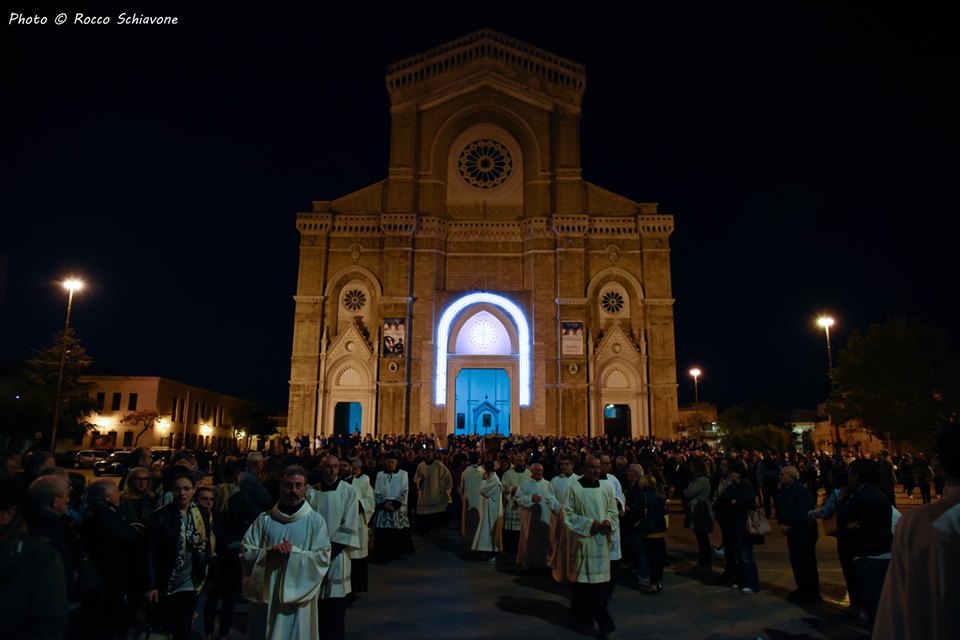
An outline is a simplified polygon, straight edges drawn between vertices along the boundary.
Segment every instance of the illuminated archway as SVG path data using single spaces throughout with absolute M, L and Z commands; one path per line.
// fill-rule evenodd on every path
M 459 298 L 446 309 L 440 319 L 438 326 L 435 383 L 435 405 L 440 406 L 446 405 L 448 341 L 450 329 L 456 317 L 469 306 L 479 303 L 487 303 L 503 309 L 510 317 L 517 328 L 519 347 L 519 370 L 518 381 L 520 406 L 530 406 L 531 361 L 530 334 L 528 323 L 521 309 L 507 298 L 494 294 L 483 292 L 475 292 Z

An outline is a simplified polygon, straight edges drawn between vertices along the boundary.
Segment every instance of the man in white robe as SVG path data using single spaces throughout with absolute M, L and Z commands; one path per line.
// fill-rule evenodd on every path
M 526 467 L 524 454 L 518 451 L 511 456 L 512 466 L 504 472 L 501 479 L 504 508 L 503 517 L 503 546 L 506 551 L 516 554 L 520 533 L 520 515 L 519 506 L 515 500 L 517 490 L 521 483 L 531 477 L 530 469 Z
M 305 471 L 299 467 L 288 467 L 284 471 L 280 484 L 281 496 L 279 502 L 269 511 L 261 514 L 248 529 L 241 544 L 241 556 L 246 574 L 249 578 L 243 593 L 250 602 L 248 617 L 248 639 L 253 640 L 293 640 L 301 638 L 316 638 L 319 633 L 318 600 L 322 582 L 329 568 L 331 545 L 325 520 L 304 500 L 307 484 Z
M 351 560 L 351 586 L 354 594 L 366 592 L 368 588 L 368 573 L 367 560 L 369 553 L 369 526 L 373 516 L 376 505 L 374 491 L 368 476 L 363 473 L 362 462 L 360 458 L 354 457 L 349 460 L 349 476 L 347 480 L 354 488 L 356 492 L 360 509 L 360 548 L 348 552 Z M 341 462 L 341 476 L 345 473 Z
M 484 472 L 478 490 L 481 497 L 480 504 L 480 520 L 471 544 L 471 550 L 486 553 L 488 562 L 496 565 L 496 557 L 502 546 L 501 538 L 503 506 L 501 498 L 502 494 L 500 479 L 495 472 L 493 462 L 489 461 L 484 464 Z
M 584 476 L 571 485 L 563 511 L 566 528 L 575 536 L 574 558 L 568 572 L 568 579 L 574 583 L 571 612 L 579 621 L 592 627 L 595 620 L 598 624 L 600 636 L 605 637 L 616 629 L 607 609 L 608 584 L 612 579 L 610 567 L 611 541 L 613 532 L 618 528 L 618 513 L 613 491 L 608 484 L 599 481 L 601 463 L 595 456 L 589 456 L 584 463 Z
M 543 478 L 543 466 L 537 462 L 530 466 L 531 478 L 522 482 L 517 490 L 516 501 L 520 508 L 521 524 L 521 532 L 518 546 L 517 565 L 524 569 L 542 569 L 547 567 L 547 560 L 550 548 L 550 518 L 556 502 L 550 483 Z
M 452 477 L 450 472 L 443 462 L 436 460 L 433 448 L 429 447 L 424 450 L 424 460 L 417 466 L 414 479 L 417 489 L 417 515 L 418 527 L 420 534 L 424 535 L 435 529 L 441 528 L 445 523 L 446 510 L 451 501 Z
M 480 519 L 480 509 L 482 498 L 480 491 L 480 484 L 483 480 L 484 470 L 478 463 L 479 455 L 475 452 L 470 452 L 470 465 L 462 472 L 460 490 L 462 506 L 461 523 L 461 531 L 462 543 L 464 551 L 471 550 L 473 540 L 476 534 Z
M 905 511 L 896 523 L 891 558 L 885 578 L 872 637 L 876 640 L 955 640 L 960 637 L 960 610 L 958 596 L 960 592 L 960 425 L 950 424 L 942 426 L 937 438 L 935 463 L 945 472 L 945 487 L 940 501 Z
M 319 606 L 320 616 L 324 623 L 320 635 L 321 640 L 343 640 L 345 633 L 346 596 L 351 593 L 351 566 L 349 552 L 360 548 L 360 530 L 359 505 L 356 492 L 352 485 L 341 480 L 339 474 L 339 459 L 329 454 L 321 462 L 321 480 L 312 490 L 308 490 L 306 499 L 314 509 L 323 516 L 329 528 L 332 548 L 329 570 L 321 586 Z
M 571 483 L 578 481 L 581 477 L 574 473 L 574 459 L 570 456 L 564 455 L 559 458 L 560 473 L 550 481 L 555 500 L 554 506 L 551 507 L 551 537 L 549 563 L 554 581 L 559 582 L 566 582 L 574 548 L 574 544 L 572 535 L 564 524 L 562 509 L 567 497 Z
M 386 562 L 397 559 L 406 554 L 412 554 L 414 550 L 410 536 L 407 506 L 409 490 L 409 477 L 406 471 L 398 468 L 399 463 L 395 453 L 387 453 L 384 458 L 385 470 L 378 472 L 374 487 L 376 509 L 373 519 L 375 538 L 375 558 L 377 562 Z

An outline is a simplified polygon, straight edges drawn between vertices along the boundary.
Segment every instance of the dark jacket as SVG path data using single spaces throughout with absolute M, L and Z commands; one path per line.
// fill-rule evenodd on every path
M 878 486 L 869 483 L 860 486 L 849 499 L 848 506 L 842 513 L 838 512 L 837 521 L 838 528 L 842 528 L 847 532 L 855 557 L 873 556 L 890 553 L 893 539 L 891 522 L 892 518 L 892 508 L 890 502 Z M 846 526 L 852 522 L 857 522 L 857 527 L 852 529 Z
M 67 589 L 68 601 L 72 603 L 80 602 L 94 586 L 96 576 L 91 576 L 85 568 L 89 564 L 74 521 L 69 516 L 59 514 L 51 509 L 31 507 L 25 510 L 24 516 L 29 534 L 48 543 L 59 552 L 64 570 L 64 579 Z M 83 585 L 79 577 L 82 573 L 84 577 Z
M 739 482 L 728 485 L 722 494 L 717 498 L 718 509 L 723 511 L 726 515 L 723 521 L 723 529 L 724 535 L 730 535 L 739 537 L 746 535 L 746 521 L 748 513 L 755 509 L 757 498 L 755 491 L 749 482 L 742 478 Z
M 0 535 L 0 619 L 2 623 L 2 637 L 14 640 L 59 640 L 65 637 L 68 613 L 66 587 L 62 561 L 59 554 L 51 545 L 23 532 L 21 520 L 15 519 Z
M 104 596 L 111 600 L 126 599 L 131 595 L 130 579 L 139 569 L 137 561 L 143 538 L 132 526 L 124 521 L 118 508 L 106 501 L 98 500 L 89 503 L 81 527 L 81 538 L 100 579 Z
M 777 509 L 776 514 L 778 524 L 790 526 L 790 532 L 786 535 L 793 536 L 804 534 L 817 535 L 817 525 L 808 518 L 808 513 L 815 508 L 815 500 L 807 488 L 798 480 L 793 482 L 787 487 L 780 490 L 777 495 Z
M 179 552 L 181 521 L 181 513 L 176 503 L 171 502 L 155 511 L 148 530 L 147 547 L 145 590 L 149 591 L 155 589 L 165 593 L 169 581 L 176 567 L 176 562 Z M 207 548 L 202 552 L 193 551 L 191 574 L 195 588 L 199 588 L 204 581 L 212 550 L 211 541 L 212 522 L 209 510 L 199 507 L 206 530 Z

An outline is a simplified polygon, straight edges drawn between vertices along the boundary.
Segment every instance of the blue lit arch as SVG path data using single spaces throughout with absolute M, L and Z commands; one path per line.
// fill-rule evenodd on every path
M 445 310 L 438 323 L 435 386 L 435 405 L 440 406 L 446 405 L 448 343 L 450 329 L 455 318 L 469 306 L 479 303 L 487 303 L 503 309 L 512 319 L 518 330 L 519 354 L 519 406 L 530 406 L 531 360 L 530 333 L 527 321 L 521 309 L 512 301 L 499 295 L 483 292 L 475 292 L 459 298 Z

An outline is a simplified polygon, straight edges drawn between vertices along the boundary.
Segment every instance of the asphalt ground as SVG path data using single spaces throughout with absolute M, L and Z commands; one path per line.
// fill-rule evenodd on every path
M 347 636 L 352 639 L 415 638 L 420 640 L 454 638 L 582 639 L 596 637 L 596 633 L 582 629 L 568 611 L 571 585 L 557 584 L 546 574 L 522 572 L 508 555 L 501 554 L 495 567 L 480 559 L 463 558 L 458 521 L 453 519 L 443 529 L 428 536 L 413 535 L 416 553 L 402 560 L 369 567 L 370 587 L 346 611 Z M 722 571 L 724 559 L 715 557 L 712 576 L 692 572 L 697 554 L 695 537 L 684 527 L 678 501 L 672 501 L 667 541 L 669 565 L 665 572 L 663 593 L 653 596 L 643 595 L 632 585 L 626 570 L 619 576 L 609 608 L 617 627 L 615 638 L 681 640 L 754 640 L 861 639 L 869 637 L 865 623 L 844 605 L 845 588 L 833 538 L 823 534 L 833 528 L 833 520 L 822 522 L 817 548 L 818 563 L 823 603 L 797 606 L 784 599 L 795 587 L 784 537 L 775 530 L 755 552 L 761 583 L 761 593 L 748 594 L 708 583 Z M 238 604 L 230 639 L 246 638 L 246 604 Z M 902 512 L 920 505 L 919 496 L 908 500 L 898 486 L 897 506 Z M 194 637 L 204 638 L 199 618 L 194 620 Z M 719 546 L 720 536 L 716 530 L 711 538 Z

